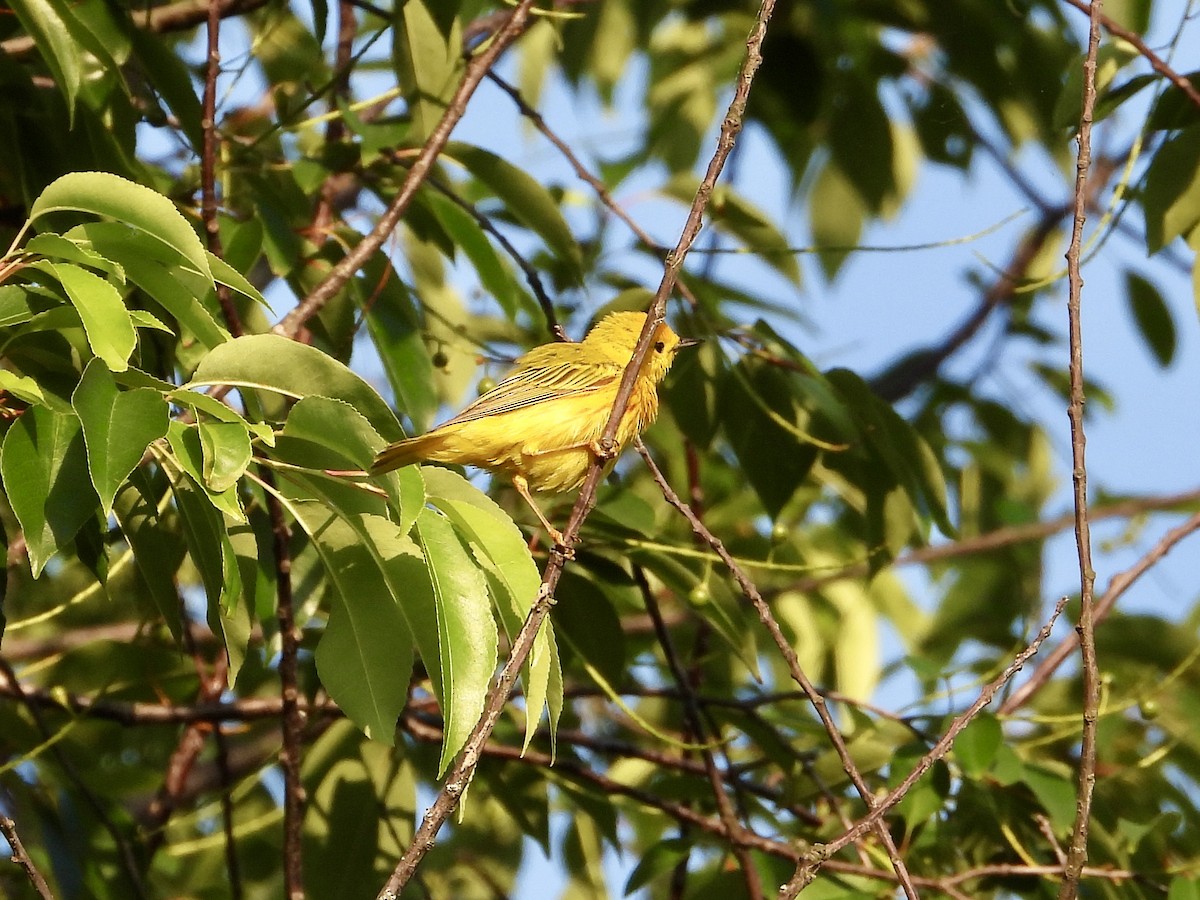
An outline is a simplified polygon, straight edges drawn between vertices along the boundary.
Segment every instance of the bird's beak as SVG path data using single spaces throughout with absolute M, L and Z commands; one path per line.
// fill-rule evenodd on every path
M 703 339 L 697 339 L 681 338 L 678 343 L 677 349 L 683 349 L 696 346 L 703 343 Z

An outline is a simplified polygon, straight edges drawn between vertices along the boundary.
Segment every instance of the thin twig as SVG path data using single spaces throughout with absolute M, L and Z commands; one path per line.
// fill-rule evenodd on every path
M 1200 92 L 1188 78 L 1172 69 L 1160 56 L 1151 49 L 1137 33 L 1126 28 L 1101 12 L 1095 11 L 1098 15 L 1100 24 L 1112 35 L 1129 43 L 1147 60 L 1155 71 L 1162 75 L 1183 92 L 1193 105 L 1200 109 Z M 1065 0 L 1068 4 L 1090 16 L 1094 14 L 1091 5 L 1080 0 Z
M 439 829 L 456 807 L 475 770 L 483 750 L 525 660 L 546 617 L 567 559 L 567 547 L 555 547 L 549 557 L 539 591 L 497 680 L 486 699 L 482 716 L 469 736 L 441 791 L 426 813 L 412 841 L 378 896 L 379 900 L 395 900 L 433 844 Z M 611 449 L 615 432 L 628 404 L 637 375 L 650 350 L 650 342 L 685 257 L 700 228 L 702 217 L 717 179 L 740 129 L 750 88 L 761 61 L 761 48 L 775 0 L 763 0 L 747 44 L 747 52 L 738 76 L 734 96 L 723 122 L 717 147 L 694 200 L 680 240 L 664 266 L 664 274 L 629 366 L 625 370 L 600 446 Z M 594 459 L 565 529 L 564 540 L 568 545 L 575 540 L 593 505 L 606 460 Z M 519 29 L 517 19 L 527 14 L 529 3 L 523 2 L 514 10 L 513 17 L 493 40 L 492 49 L 503 42 L 500 38 Z M 405 185 L 414 178 L 415 166 Z
M 1096 623 L 1104 620 L 1120 598 L 1138 579 L 1182 540 L 1200 529 L 1200 513 L 1196 513 L 1183 523 L 1167 532 L 1148 552 L 1127 569 L 1113 577 L 1104 593 L 1095 603 L 1094 619 Z M 1056 646 L 1039 664 L 1027 680 L 1007 698 L 998 710 L 998 715 L 1011 715 L 1027 704 L 1031 697 L 1045 685 L 1054 673 L 1078 647 L 1079 635 L 1073 632 Z M 1093 513 L 1090 520 L 1097 518 Z
M 1059 600 L 1048 621 L 1034 639 L 999 676 L 983 688 L 975 701 L 953 721 L 941 738 L 918 762 L 907 776 L 865 816 L 839 837 L 825 845 L 813 848 L 802 860 L 792 878 L 780 891 L 780 900 L 790 900 L 812 881 L 828 857 L 855 841 L 877 824 L 889 810 L 903 799 L 911 788 L 935 763 L 949 752 L 957 736 L 994 698 L 997 692 L 1022 668 L 1026 661 L 1034 655 L 1049 636 L 1068 599 L 1064 597 Z
M 707 743 L 707 734 L 692 685 L 678 658 L 670 634 L 663 621 L 658 604 L 642 569 L 634 566 L 634 576 L 642 595 L 647 611 L 655 625 L 656 636 L 669 668 L 681 694 L 685 719 L 693 740 L 702 745 Z M 712 751 L 705 746 L 700 753 L 718 811 L 718 815 L 728 834 L 733 837 L 732 850 L 741 870 L 749 898 L 762 897 L 761 879 L 748 852 L 737 840 L 747 828 L 739 821 L 728 795 L 721 771 L 717 765 Z M 730 768 L 727 758 L 724 767 Z M 719 733 L 714 733 L 714 738 L 719 738 Z
M 21 840 L 14 820 L 4 815 L 0 815 L 0 832 L 8 843 L 11 851 L 10 856 L 10 861 L 23 869 L 27 877 L 37 894 L 44 900 L 53 900 L 53 895 L 46 881 L 25 848 Z
M 214 256 L 223 257 L 218 218 L 218 204 L 215 186 L 216 158 L 218 154 L 218 137 L 216 123 L 216 83 L 220 68 L 219 38 L 221 17 L 219 4 L 209 3 L 206 29 L 207 49 L 201 125 L 203 134 L 203 143 L 201 155 L 201 212 L 207 248 Z M 239 316 L 233 302 L 231 290 L 226 285 L 218 283 L 215 287 L 217 299 L 227 325 L 234 337 L 240 336 L 243 332 Z
M 1075 528 L 1081 587 L 1080 598 L 1081 607 L 1078 625 L 1083 673 L 1084 707 L 1075 820 L 1058 900 L 1073 900 L 1077 896 L 1080 874 L 1087 859 L 1087 843 L 1096 764 L 1096 729 L 1100 698 L 1099 676 L 1095 645 L 1094 572 L 1091 549 L 1087 488 L 1086 439 L 1083 419 L 1084 407 L 1084 380 L 1081 323 L 1081 298 L 1083 283 L 1080 271 L 1080 258 L 1087 203 L 1088 177 L 1091 160 L 1091 129 L 1096 94 L 1095 77 L 1100 34 L 1101 0 L 1092 0 L 1087 54 L 1084 61 L 1083 96 L 1078 143 L 1072 236 L 1066 256 L 1069 288 L 1068 307 L 1070 358 L 1069 366 L 1070 400 L 1068 409 L 1072 451 L 1073 492 L 1076 518 Z
M 289 900 L 301 900 L 304 896 L 302 862 L 302 836 L 304 809 L 304 795 L 301 783 L 301 757 L 304 714 L 300 707 L 300 695 L 297 673 L 300 635 L 295 619 L 291 574 L 290 532 L 276 488 L 274 474 L 269 468 L 262 468 L 261 477 L 268 489 L 263 492 L 271 522 L 276 572 L 276 612 L 281 642 L 280 660 L 278 667 L 281 689 L 282 711 L 282 746 L 280 762 L 284 777 L 284 840 L 283 845 L 285 893 Z
M 721 542 L 695 515 L 674 491 L 639 438 L 636 445 L 665 499 L 683 515 L 696 535 L 705 541 L 722 560 L 771 637 L 785 662 L 790 675 L 807 697 L 821 721 L 848 777 L 869 810 L 876 808 L 878 801 L 860 773 L 836 724 L 833 720 L 824 697 L 818 691 L 801 668 L 794 648 L 786 638 L 761 593 Z M 887 851 L 901 885 L 910 900 L 918 895 L 892 837 L 882 820 L 873 827 Z
M 473 218 L 483 231 L 491 235 L 500 245 L 523 273 L 545 316 L 548 330 L 558 341 L 567 340 L 566 334 L 559 323 L 551 300 L 543 285 L 536 269 L 487 217 L 481 213 L 478 209 L 436 178 L 428 177 L 427 183 Z
M 533 0 L 522 0 L 512 10 L 511 14 L 483 51 L 469 60 L 462 79 L 440 120 L 419 152 L 396 196 L 374 226 L 331 270 L 326 276 L 275 328 L 276 332 L 288 337 L 294 337 L 305 323 L 331 300 L 383 245 L 399 223 L 420 186 L 429 174 L 435 160 L 447 143 L 451 133 L 465 112 L 467 104 L 484 75 L 500 55 L 525 30 Z

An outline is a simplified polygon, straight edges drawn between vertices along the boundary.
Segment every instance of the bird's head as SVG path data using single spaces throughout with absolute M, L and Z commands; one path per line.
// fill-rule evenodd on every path
M 584 339 L 584 343 L 602 351 L 616 362 L 627 364 L 634 351 L 646 319 L 646 314 L 641 312 L 617 312 L 607 316 L 595 325 Z M 650 350 L 643 371 L 656 383 L 663 379 L 672 365 L 679 350 L 699 344 L 699 340 L 681 338 L 664 322 L 658 326 L 651 341 Z

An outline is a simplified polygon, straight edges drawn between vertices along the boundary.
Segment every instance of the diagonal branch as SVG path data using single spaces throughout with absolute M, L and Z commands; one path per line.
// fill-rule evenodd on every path
M 341 291 L 359 269 L 377 252 L 399 223 L 419 188 L 428 176 L 437 157 L 445 147 L 453 130 L 465 112 L 468 102 L 486 73 L 499 57 L 524 30 L 528 21 L 533 0 L 521 0 L 484 50 L 470 59 L 463 77 L 445 112 L 416 157 L 395 198 L 373 227 L 332 269 L 329 273 L 275 328 L 275 332 L 291 338 L 295 336 L 303 325 Z
M 20 867 L 39 896 L 45 900 L 53 900 L 53 895 L 45 879 L 29 855 L 20 838 L 14 820 L 5 815 L 0 815 L 0 833 L 10 846 L 10 862 Z
M 792 878 L 780 890 L 780 900 L 791 900 L 811 882 L 828 857 L 855 841 L 881 821 L 883 816 L 906 796 L 908 792 L 933 764 L 948 753 L 958 735 L 994 698 L 997 693 L 1039 649 L 1048 637 L 1068 600 L 1064 596 L 1058 602 L 1048 621 L 1034 639 L 999 676 L 983 688 L 977 698 L 965 711 L 955 718 L 943 736 L 919 761 L 910 773 L 862 819 L 836 839 L 823 846 L 814 847 L 801 860 Z
M 1096 601 L 1094 615 L 1095 622 L 1102 621 L 1129 587 L 1182 540 L 1200 529 L 1200 513 L 1196 513 L 1183 523 L 1167 532 L 1158 543 L 1132 566 L 1113 577 L 1103 595 Z M 1028 680 L 1009 696 L 998 710 L 998 715 L 1011 715 L 1026 704 L 1032 696 L 1046 684 L 1054 673 L 1078 647 L 1079 637 L 1075 632 L 1065 638 L 1035 669 Z
M 1152 68 L 1181 90 L 1193 105 L 1200 109 L 1200 92 L 1190 80 L 1170 67 L 1158 54 L 1154 52 L 1136 32 L 1126 28 L 1097 9 L 1095 12 L 1098 16 L 1100 24 L 1113 36 L 1129 43 L 1149 62 Z M 1090 16 L 1093 12 L 1091 5 L 1080 0 L 1065 0 L 1068 4 Z
M 568 549 L 594 504 L 605 461 L 594 459 L 563 535 L 568 547 L 555 547 L 546 566 L 539 591 L 498 678 L 485 701 L 484 710 L 437 798 L 428 810 L 411 843 L 377 897 L 381 900 L 395 900 L 431 847 L 443 823 L 455 809 L 472 776 L 520 670 L 547 615 L 567 559 Z M 775 0 L 763 0 L 747 43 L 747 53 L 739 72 L 734 95 L 721 128 L 717 146 L 692 205 L 687 222 L 676 247 L 668 257 L 663 276 L 629 366 L 625 370 L 601 444 L 611 449 L 616 429 L 631 396 L 637 374 L 650 350 L 650 341 L 658 322 L 662 321 L 666 299 L 675 284 L 684 259 L 701 226 L 702 217 L 718 177 L 739 133 L 753 78 L 762 62 L 761 50 Z M 490 49 L 501 43 L 501 34 L 515 33 L 514 20 L 528 13 L 528 3 L 523 1 Z M 418 170 L 415 164 L 406 185 Z
M 723 544 L 695 515 L 693 511 L 677 496 L 639 439 L 637 447 L 666 500 L 683 515 L 696 535 L 707 543 L 720 557 L 771 637 L 784 660 L 791 676 L 805 694 L 821 721 L 849 779 L 869 809 L 876 809 L 878 801 L 858 770 L 845 742 L 830 713 L 825 699 L 803 672 L 794 648 L 784 635 L 764 598 Z M 873 827 L 886 849 L 901 885 L 909 898 L 916 898 L 917 894 L 904 862 L 885 824 L 880 819 Z

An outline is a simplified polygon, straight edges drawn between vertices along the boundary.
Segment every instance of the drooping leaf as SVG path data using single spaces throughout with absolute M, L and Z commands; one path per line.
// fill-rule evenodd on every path
M 1200 125 L 1193 125 L 1166 141 L 1158 151 L 1147 171 L 1143 201 L 1146 221 L 1146 241 L 1149 252 L 1153 254 L 1181 235 L 1187 235 L 1200 221 Z
M 137 465 L 150 443 L 166 434 L 169 414 L 167 403 L 161 394 L 149 388 L 139 388 L 128 391 L 119 390 L 113 376 L 100 360 L 94 358 L 88 365 L 72 397 L 72 403 L 82 425 L 87 452 L 89 471 L 105 515 L 111 512 L 114 497 L 121 485 Z
M 475 559 L 487 572 L 493 601 L 510 639 L 515 639 L 538 594 L 541 578 L 519 529 L 495 502 L 471 486 L 464 478 L 448 470 L 430 466 L 425 475 L 430 503 L 442 512 L 466 541 Z M 542 708 L 549 703 L 555 725 L 563 697 L 547 697 L 550 683 L 559 666 L 550 621 L 547 617 L 540 627 L 523 670 L 527 710 L 525 744 L 527 749 L 537 729 Z M 556 680 L 561 687 L 561 675 Z
M 285 435 L 321 446 L 336 454 L 329 467 L 369 469 L 374 456 L 386 443 L 366 419 L 346 402 L 310 395 L 297 403 L 290 412 L 284 428 Z M 417 467 L 409 467 L 373 477 L 376 483 L 382 485 L 387 493 L 401 533 L 408 533 L 426 499 L 421 470 Z
M 397 718 L 407 699 L 409 675 L 413 661 L 413 638 L 397 602 L 390 591 L 379 561 L 368 551 L 355 528 L 317 503 L 293 502 L 290 507 L 316 546 L 335 591 L 330 617 L 317 650 L 317 669 L 326 688 L 351 719 L 372 739 L 392 744 Z M 421 570 L 419 550 L 402 535 L 393 535 L 384 564 L 401 570 L 395 575 L 400 583 L 414 578 Z
M 25 411 L 9 429 L 0 452 L 0 470 L 9 502 L 24 532 L 32 573 L 37 578 L 53 554 L 71 540 L 87 518 L 95 514 L 99 501 L 89 480 L 82 428 L 77 417 L 35 405 Z
M 135 471 L 120 487 L 111 506 L 122 534 L 129 544 L 139 571 L 153 601 L 160 614 L 177 640 L 181 634 L 181 601 L 174 579 L 185 550 L 184 546 L 159 510 L 159 503 L 149 479 L 143 473 Z
M 1176 352 L 1177 342 L 1176 328 L 1170 310 L 1157 287 L 1147 279 L 1130 270 L 1126 275 L 1126 294 L 1134 319 L 1143 338 L 1160 366 L 1167 367 L 1172 363 Z
M 73 37 L 71 30 L 58 5 L 51 0 L 15 0 L 10 6 L 25 30 L 33 39 L 65 96 L 67 108 L 73 125 L 75 102 L 81 88 L 84 75 L 84 50 Z
M 412 140 L 421 142 L 428 137 L 444 114 L 450 99 L 458 85 L 463 67 L 461 23 L 455 16 L 448 30 L 444 30 L 424 0 L 406 0 L 400 15 L 401 21 L 394 30 L 394 55 L 401 84 L 405 91 L 412 117 Z
M 490 614 L 486 581 L 482 572 L 447 520 L 439 513 L 425 508 L 417 519 L 415 532 L 429 571 L 437 610 L 443 692 L 444 739 L 438 772 L 444 772 L 463 745 L 482 712 L 485 697 L 497 659 L 497 638 L 495 622 Z

